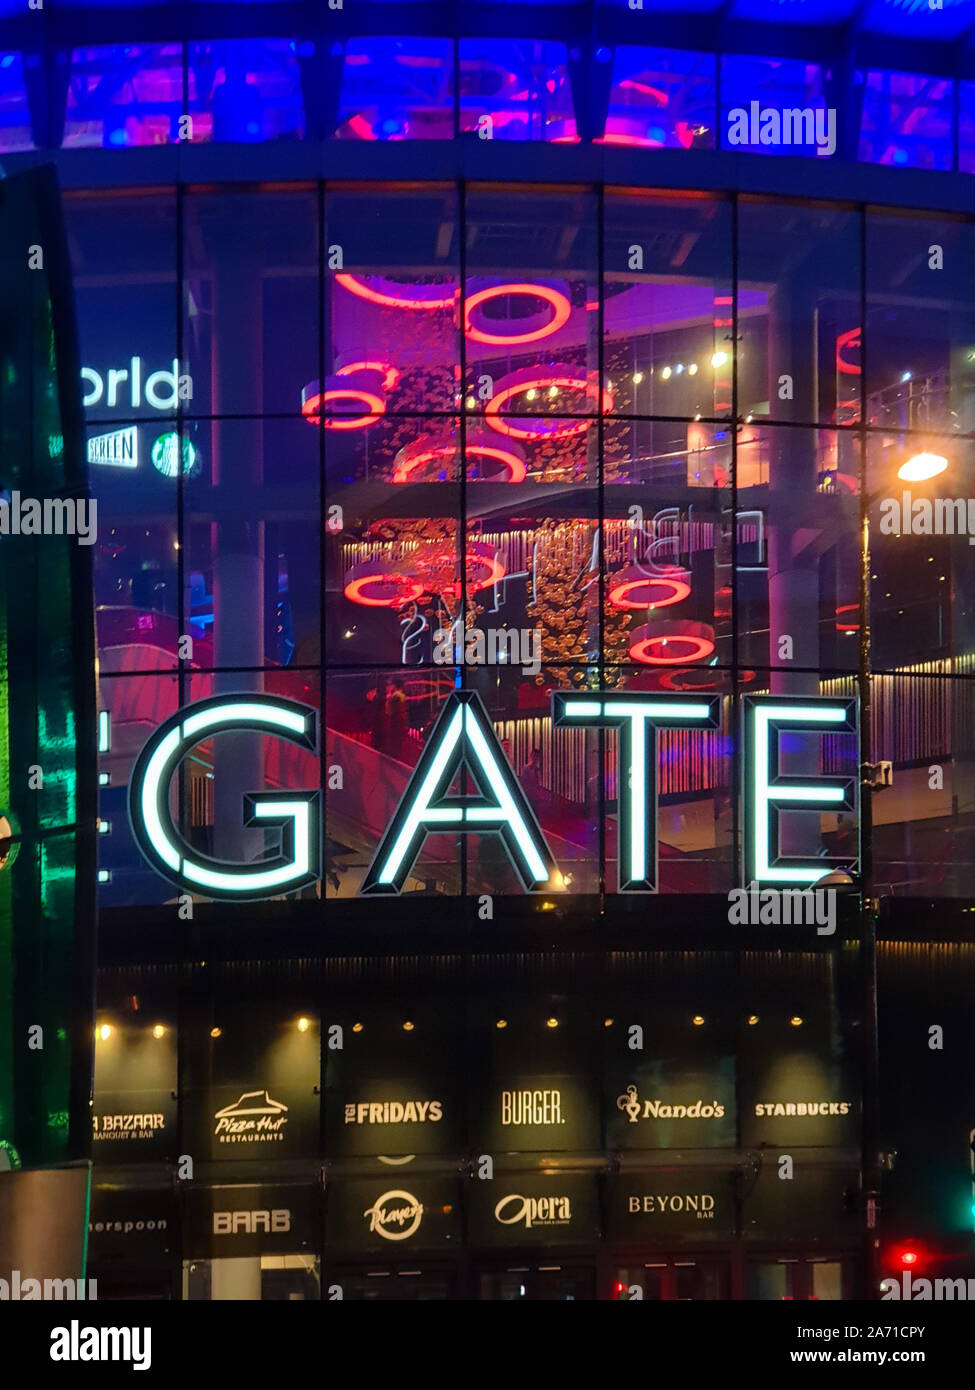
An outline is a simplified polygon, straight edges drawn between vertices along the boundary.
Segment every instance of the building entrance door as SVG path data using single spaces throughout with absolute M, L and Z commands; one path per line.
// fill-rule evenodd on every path
M 619 1301 L 633 1299 L 670 1301 L 727 1300 L 731 1295 L 730 1262 L 727 1258 L 717 1258 L 710 1255 L 698 1258 L 684 1254 L 679 1256 L 623 1257 L 616 1263 L 612 1298 Z
M 746 1264 L 745 1279 L 745 1297 L 750 1300 L 775 1301 L 816 1301 L 851 1299 L 854 1295 L 855 1261 L 848 1256 L 828 1255 L 810 1257 L 768 1254 L 750 1258 Z
M 480 1300 L 509 1301 L 593 1301 L 596 1295 L 595 1269 L 592 1263 L 552 1259 L 538 1260 L 537 1254 L 530 1258 L 520 1259 L 516 1257 L 507 1258 L 503 1264 L 479 1269 L 475 1276 L 476 1297 Z
M 450 1266 L 418 1259 L 408 1262 L 389 1262 L 380 1257 L 371 1262 L 345 1265 L 329 1264 L 323 1275 L 323 1299 L 335 1298 L 333 1291 L 337 1285 L 343 1300 L 362 1301 L 446 1301 L 456 1297 L 456 1271 Z

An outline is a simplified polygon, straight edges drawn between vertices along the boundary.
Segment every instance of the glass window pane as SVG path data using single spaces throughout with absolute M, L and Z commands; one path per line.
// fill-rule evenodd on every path
M 713 54 L 623 45 L 615 50 L 612 87 L 603 143 L 651 148 L 715 148 L 715 58 Z
M 417 37 L 393 38 L 353 38 L 346 45 L 342 71 L 342 89 L 336 138 L 359 140 L 452 139 L 454 131 L 454 43 L 449 39 Z

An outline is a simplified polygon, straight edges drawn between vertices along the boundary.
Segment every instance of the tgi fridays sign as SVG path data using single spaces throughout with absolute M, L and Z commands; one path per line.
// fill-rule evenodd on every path
M 451 1096 L 446 1094 L 443 1079 L 430 1076 L 424 1081 L 420 1079 L 428 1069 L 425 1059 L 417 1064 L 416 1073 L 408 1077 L 374 1077 L 342 1073 L 329 1057 L 326 1064 L 325 1108 L 326 1150 L 329 1156 L 435 1155 L 451 1152 L 463 1143 L 461 1128 L 462 1112 Z

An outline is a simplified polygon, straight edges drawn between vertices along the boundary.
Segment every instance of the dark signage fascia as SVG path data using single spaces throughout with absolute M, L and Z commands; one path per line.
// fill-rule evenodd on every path
M 231 1258 L 278 1254 L 318 1253 L 320 1189 L 310 1185 L 256 1184 L 189 1188 L 185 1192 L 183 1218 L 183 1255 L 189 1258 Z
M 588 1243 L 599 1238 L 601 1228 L 596 1175 L 562 1172 L 524 1173 L 510 1172 L 497 1173 L 493 1179 L 474 1179 L 468 1186 L 469 1243 L 474 1247 L 569 1246 Z
M 733 1175 L 727 1170 L 686 1167 L 676 1170 L 620 1173 L 606 1180 L 605 1203 L 608 1238 L 618 1243 L 637 1242 L 643 1245 L 728 1240 L 736 1234 L 736 1207 Z
M 124 1188 L 95 1184 L 92 1189 L 88 1229 L 88 1261 L 167 1258 L 178 1249 L 179 1237 L 177 1206 L 172 1188 Z
M 369 1179 L 339 1179 L 328 1182 L 326 1189 L 326 1252 L 330 1254 L 381 1253 L 392 1259 L 417 1250 L 437 1250 L 443 1252 L 459 1248 L 462 1242 L 461 1185 L 458 1179 L 413 1176 L 409 1165 L 390 1167 L 388 1173 Z

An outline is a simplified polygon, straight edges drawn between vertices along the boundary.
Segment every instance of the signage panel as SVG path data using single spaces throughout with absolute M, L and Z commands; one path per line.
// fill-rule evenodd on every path
M 473 1101 L 473 1131 L 485 1152 L 536 1152 L 598 1149 L 600 1145 L 597 1087 L 591 1079 L 568 1073 L 519 1073 L 513 1072 L 496 1073 Z
M 504 1173 L 491 1180 L 474 1180 L 469 1186 L 469 1227 L 471 1244 L 483 1246 L 531 1246 L 570 1245 L 598 1239 L 600 1228 L 596 1181 L 594 1176 L 562 1173 L 544 1174 L 514 1174 Z
M 139 1188 L 123 1189 L 102 1184 L 93 1186 L 88 1228 L 88 1247 L 89 1263 L 104 1259 L 147 1259 L 167 1256 L 177 1248 L 178 1238 L 176 1203 L 171 1189 Z
M 255 787 L 244 800 L 243 823 L 276 831 L 279 851 L 257 863 L 233 863 L 204 855 L 182 837 L 170 814 L 170 786 L 181 761 L 201 742 L 228 732 L 249 732 L 315 751 L 319 711 L 280 696 L 249 694 L 212 696 L 180 711 L 155 729 L 137 758 L 128 794 L 133 835 L 148 863 L 184 891 L 223 899 L 258 900 L 301 889 L 321 879 L 320 790 L 274 792 Z M 448 694 L 399 804 L 376 849 L 360 892 L 395 896 L 403 889 L 428 836 L 446 833 L 499 840 L 526 893 L 560 892 L 564 881 L 530 803 L 518 781 L 477 692 L 460 689 Z M 741 743 L 745 757 L 743 882 L 810 886 L 829 870 L 817 853 L 786 854 L 781 829 L 790 815 L 824 811 L 856 813 L 857 776 L 789 775 L 782 743 L 801 746 L 817 764 L 823 737 L 857 733 L 857 703 L 849 698 L 745 696 L 742 703 Z M 720 700 L 663 694 L 563 690 L 552 692 L 552 727 L 615 728 L 620 752 L 618 870 L 620 892 L 654 892 L 657 887 L 657 734 L 663 728 L 714 730 L 719 726 Z M 474 795 L 453 797 L 449 790 L 462 766 L 473 783 Z
M 268 1254 L 311 1253 L 317 1249 L 316 1237 L 319 1190 L 311 1186 L 276 1184 L 258 1184 L 205 1188 L 191 1188 L 186 1191 L 184 1214 L 184 1256 L 195 1259 L 251 1257 Z
M 615 1065 L 610 1069 L 606 1108 L 607 1143 L 610 1147 L 628 1149 L 707 1148 L 734 1147 L 736 1140 L 735 1058 L 727 1056 L 708 1062 L 699 1059 L 689 1062 L 675 1057 Z
M 735 1233 L 735 1210 L 731 1174 L 682 1166 L 675 1171 L 621 1174 L 607 1182 L 606 1206 L 608 1232 L 611 1238 L 620 1242 L 631 1240 L 646 1245 L 731 1239 Z
M 741 1143 L 746 1146 L 774 1145 L 803 1147 L 856 1146 L 859 1142 L 859 1091 L 849 1068 L 809 1051 L 795 1051 L 743 1064 L 741 1088 Z
M 414 1177 L 406 1166 L 369 1180 L 338 1180 L 328 1184 L 326 1195 L 326 1248 L 328 1252 L 379 1252 L 393 1258 L 418 1249 L 441 1249 L 458 1247 L 461 1243 L 460 1184 L 457 1180 Z

